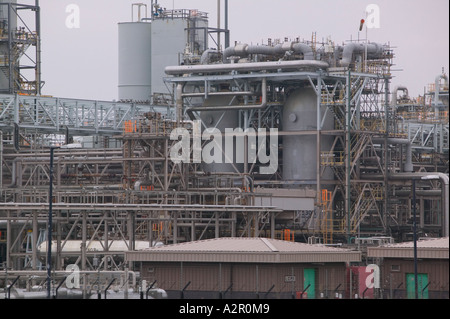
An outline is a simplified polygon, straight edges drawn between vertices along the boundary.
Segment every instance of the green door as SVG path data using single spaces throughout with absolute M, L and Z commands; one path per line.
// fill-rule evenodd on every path
M 303 288 L 307 294 L 304 298 L 311 299 L 315 299 L 315 269 L 304 269 L 304 286 Z
M 418 298 L 421 299 L 428 299 L 428 274 L 419 274 L 417 275 L 418 281 Z M 410 299 L 415 299 L 415 278 L 414 273 L 407 273 L 406 275 L 407 289 L 407 298 Z

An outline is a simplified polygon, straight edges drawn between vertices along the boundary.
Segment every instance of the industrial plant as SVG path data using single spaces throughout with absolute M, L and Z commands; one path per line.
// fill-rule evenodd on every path
M 7 0 L 0 1 L 0 298 L 96 298 L 219 298 L 407 298 L 411 296 L 411 272 L 395 277 L 397 262 L 384 266 L 389 247 L 419 247 L 419 259 L 437 258 L 419 270 L 421 297 L 448 298 L 449 174 L 449 87 L 447 74 L 437 72 L 435 78 L 419 79 L 427 88 L 423 96 L 411 97 L 406 86 L 392 84 L 395 50 L 388 44 L 359 40 L 333 39 L 319 40 L 313 29 L 302 38 L 266 39 L 261 44 L 230 43 L 227 0 L 224 12 L 217 11 L 224 25 L 211 26 L 209 14 L 198 9 L 165 9 L 156 2 L 132 4 L 134 21 L 118 22 L 119 64 L 118 101 L 94 101 L 42 95 L 40 7 Z M 377 265 L 381 270 L 381 286 L 360 287 L 367 277 L 366 266 Z M 424 274 L 439 266 L 443 268 L 428 281 Z M 429 256 L 420 249 L 433 249 Z

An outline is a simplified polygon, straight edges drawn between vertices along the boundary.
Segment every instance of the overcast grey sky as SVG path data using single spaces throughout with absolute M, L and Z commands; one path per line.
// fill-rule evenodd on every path
M 394 72 L 393 86 L 401 84 L 407 86 L 412 97 L 422 94 L 426 85 L 434 82 L 435 77 L 444 69 L 447 74 L 449 69 L 449 0 L 328 0 L 314 1 L 292 0 L 229 0 L 229 26 L 231 33 L 231 42 L 260 43 L 268 38 L 292 38 L 310 39 L 313 32 L 317 32 L 317 40 L 329 38 L 340 44 L 348 40 L 357 38 L 360 18 L 364 18 L 366 6 L 375 3 L 380 9 L 380 28 L 368 29 L 369 42 L 388 43 L 395 48 L 394 69 L 402 71 Z M 131 3 L 144 2 L 150 7 L 150 0 L 41 0 L 42 36 L 42 78 L 46 83 L 42 93 L 54 96 L 101 100 L 117 100 L 118 66 L 118 22 L 126 22 L 131 20 Z M 210 27 L 217 27 L 217 0 L 159 0 L 160 4 L 168 9 L 197 9 L 210 13 Z M 69 4 L 76 4 L 80 10 L 80 27 L 71 29 L 66 26 L 66 20 L 70 13 L 65 12 Z M 34 0 L 19 0 L 18 3 L 34 3 Z M 359 37 L 366 37 L 363 32 Z

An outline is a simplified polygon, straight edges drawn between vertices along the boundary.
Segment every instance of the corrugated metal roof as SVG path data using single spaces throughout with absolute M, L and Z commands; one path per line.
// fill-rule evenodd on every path
M 336 253 L 350 250 L 320 245 L 314 245 L 303 243 L 293 242 L 281 240 L 265 238 L 244 238 L 226 237 L 224 238 L 209 239 L 199 241 L 187 242 L 171 245 L 147 248 L 143 250 L 150 251 L 211 251 L 222 252 L 226 251 L 231 252 L 269 252 L 273 251 L 288 252 L 329 252 Z
M 443 259 L 449 259 L 449 237 L 420 240 L 417 241 L 417 254 L 418 258 Z M 408 242 L 393 244 L 389 244 L 378 247 L 368 247 L 368 256 L 371 257 L 398 258 L 414 258 L 414 242 Z
M 445 237 L 443 238 L 438 238 L 422 239 L 417 241 L 417 247 L 420 248 L 444 248 L 449 249 L 449 237 Z M 406 242 L 393 244 L 389 244 L 382 246 L 384 247 L 399 248 L 412 248 L 414 247 L 414 243 L 412 240 L 411 242 Z
M 360 261 L 361 257 L 360 253 L 350 250 L 320 245 L 314 245 L 264 238 L 219 238 L 192 242 L 188 242 L 165 246 L 148 248 L 144 250 L 131 252 L 126 253 L 128 261 L 187 261 L 198 262 L 202 261 L 207 262 L 275 262 L 279 263 L 296 262 L 347 262 Z

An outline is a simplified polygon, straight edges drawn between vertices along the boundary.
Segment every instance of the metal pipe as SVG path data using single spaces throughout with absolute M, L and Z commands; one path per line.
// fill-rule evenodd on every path
M 241 95 L 245 96 L 245 95 L 249 96 L 256 95 L 256 93 L 251 91 L 228 91 L 224 92 L 208 92 L 207 95 L 210 96 L 236 96 Z M 205 93 L 201 92 L 197 92 L 195 93 L 184 93 L 182 94 L 183 98 L 186 97 L 204 97 L 205 95 Z
M 373 56 L 378 56 L 382 54 L 383 50 L 383 46 L 379 44 L 375 43 L 366 44 L 356 43 L 350 43 L 346 45 L 345 45 L 343 50 L 342 57 L 340 64 L 343 67 L 348 67 L 352 61 L 353 55 L 355 53 L 359 53 L 364 52 L 367 48 L 367 53 L 372 55 Z
M 348 70 L 348 75 L 346 79 L 346 111 L 346 131 L 345 137 L 346 153 L 347 157 L 345 165 L 345 187 L 346 191 L 345 209 L 347 213 L 347 228 L 346 232 L 347 240 L 348 244 L 350 244 L 350 225 L 351 203 L 351 97 L 351 70 Z
M 183 99 L 182 95 L 183 91 L 183 85 L 184 84 L 180 83 L 177 85 L 176 92 L 176 120 L 179 124 L 182 119 L 183 105 Z
M 287 42 L 274 46 L 262 45 L 258 45 L 238 44 L 233 47 L 228 47 L 224 50 L 223 55 L 223 63 L 227 63 L 229 58 L 233 56 L 237 56 L 241 58 L 247 56 L 251 54 L 274 55 L 278 55 L 283 54 L 287 52 L 292 51 L 296 53 L 303 53 L 304 57 L 304 60 L 313 60 L 314 58 L 313 52 L 311 47 L 307 44 L 294 42 Z
M 262 94 L 261 98 L 261 102 L 260 104 L 252 105 L 235 105 L 219 106 L 197 107 L 193 107 L 188 110 L 191 111 L 210 111 L 231 110 L 253 109 L 261 109 L 267 106 L 267 79 L 263 77 L 261 87 Z
M 228 0 L 225 0 L 225 27 L 224 25 L 225 31 L 225 47 L 229 47 L 230 41 L 230 36 L 228 27 L 228 15 L 229 7 Z
M 405 163 L 403 169 L 404 172 L 413 172 L 412 153 L 412 144 L 410 140 L 406 139 L 393 138 L 389 138 L 387 139 L 388 143 L 404 145 L 406 145 L 406 158 Z
M 47 263 L 47 298 L 50 299 L 51 297 L 51 254 L 52 232 L 52 217 L 53 213 L 52 209 L 53 201 L 53 169 L 54 155 L 54 151 L 56 147 L 50 147 L 50 171 L 49 176 L 50 174 L 49 187 L 49 201 L 48 224 L 48 240 Z
M 402 91 L 405 92 L 406 96 L 408 96 L 408 91 L 407 87 L 400 85 L 399 85 L 395 87 L 393 92 L 392 95 L 392 105 L 394 108 L 395 109 L 397 105 L 397 95 L 398 91 Z
M 440 196 L 442 195 L 442 191 L 441 190 L 437 190 L 434 189 L 430 190 L 416 190 L 416 195 L 419 196 L 427 197 Z M 408 190 L 396 190 L 395 192 L 395 196 L 400 196 L 398 197 L 405 196 L 410 196 L 411 192 Z
M 221 22 L 221 1 L 219 0 L 217 0 L 217 31 L 218 29 L 217 36 L 217 44 L 218 50 L 220 50 L 221 44 L 220 30 Z
M 217 58 L 220 54 L 220 52 L 218 50 L 214 49 L 208 49 L 203 52 L 200 59 L 200 64 L 209 64 L 210 62 L 210 57 L 212 56 L 216 56 Z
M 417 256 L 417 232 L 416 211 L 416 180 L 412 179 L 412 195 L 413 217 L 413 242 L 414 268 L 414 272 L 415 294 L 415 299 L 418 299 L 418 266 L 417 261 L 418 263 Z
M 3 131 L 0 131 L 0 191 L 3 187 Z
M 137 278 L 136 272 L 128 270 L 128 271 L 123 270 L 113 271 L 106 271 L 90 270 L 88 271 L 84 270 L 80 270 L 78 274 L 83 275 L 96 274 L 113 275 L 118 274 L 122 275 L 126 275 L 128 273 L 132 280 L 131 282 L 132 286 L 136 286 Z M 46 276 L 46 271 L 19 270 L 9 270 L 8 275 L 28 276 Z M 63 277 L 68 275 L 68 271 L 60 271 L 56 270 L 52 272 L 58 277 L 60 276 Z
M 435 114 L 435 118 L 438 119 L 439 117 L 439 106 L 440 84 L 440 80 L 443 79 L 444 79 L 444 86 L 448 88 L 448 79 L 447 75 L 443 74 L 439 74 L 441 75 L 436 76 L 435 81 L 435 89 L 434 102 Z
M 274 70 L 297 69 L 313 68 L 314 69 L 327 69 L 329 66 L 328 62 L 311 60 L 297 60 L 293 61 L 260 62 L 250 63 L 226 64 L 200 65 L 174 66 L 169 66 L 165 68 L 165 73 L 168 75 L 178 75 L 198 73 L 214 73 L 238 71 L 243 72 L 253 72 Z
M 265 298 L 267 298 L 267 297 L 275 287 L 275 284 L 273 284 L 269 290 L 265 293 Z
M 443 223 L 443 237 L 449 237 L 449 209 L 450 211 L 449 202 L 449 176 L 444 173 L 436 172 L 416 172 L 414 173 L 397 173 L 389 175 L 389 179 L 394 180 L 418 180 L 424 178 L 428 180 L 440 180 L 442 186 L 443 203 L 442 207 Z M 375 176 L 370 176 L 370 178 L 385 178 L 381 175 L 373 175 Z
M 191 281 L 189 281 L 184 287 L 181 291 L 181 299 L 184 299 L 184 293 L 185 291 L 191 283 Z
M 311 47 L 303 43 L 294 43 L 291 45 L 292 51 L 293 51 L 297 53 L 303 53 L 304 57 L 304 60 L 313 60 L 314 58 L 313 52 Z
M 153 185 L 151 181 L 147 181 L 147 182 L 145 181 L 139 180 L 135 182 L 134 186 L 134 190 L 137 191 L 141 190 L 140 187 L 143 186 L 148 186 Z
M 393 138 L 387 138 L 388 145 L 389 144 L 393 144 L 406 145 L 406 158 L 405 162 L 403 166 L 403 171 L 406 172 L 413 172 L 412 153 L 412 144 L 410 140 L 409 139 Z M 375 138 L 374 137 L 373 142 L 378 143 L 384 143 L 385 139 L 381 138 Z
M 7 185 L 6 188 L 16 188 L 17 186 L 18 168 L 18 163 L 17 165 L 18 159 L 14 159 L 12 163 L 11 176 L 11 184 Z
M 95 204 L 95 210 L 92 204 L 69 204 L 65 203 L 63 204 L 59 203 L 53 208 L 57 210 L 65 210 L 76 211 L 78 212 L 87 210 L 104 211 L 118 210 L 137 211 L 145 211 L 143 210 L 152 211 L 165 210 L 176 211 L 210 211 L 211 209 L 218 210 L 224 210 L 228 211 L 230 207 L 223 205 L 207 205 L 185 204 L 184 205 L 178 204 L 142 204 L 138 206 L 133 204 Z M 34 210 L 41 211 L 47 210 L 47 204 L 25 203 L 2 203 L 0 207 L 8 211 Z M 238 210 L 252 211 L 253 210 L 260 210 L 260 206 L 256 208 L 251 206 L 239 205 L 232 208 Z M 264 206 L 265 209 L 279 212 L 280 211 L 273 206 Z M 2 220 L 18 220 L 21 218 L 15 217 L 2 217 Z
M 149 286 L 150 287 L 146 289 L 146 299 L 148 299 L 148 295 L 150 290 L 152 289 L 155 284 L 156 284 L 157 280 L 152 281 L 154 282 Z
M 227 188 L 221 188 L 213 187 L 211 188 L 189 188 L 190 191 L 206 191 L 211 192 L 216 191 L 231 192 L 231 191 L 235 192 L 242 193 L 242 189 L 238 188 L 239 187 Z
M 384 160 L 384 166 L 387 170 L 389 164 L 388 161 L 388 144 L 387 140 L 389 136 L 390 132 L 390 124 L 391 120 L 389 104 L 390 77 L 385 75 L 384 80 L 385 85 L 384 90 L 385 100 L 384 105 L 385 113 L 384 117 L 385 123 L 385 131 L 384 140 L 382 143 L 384 150 L 383 154 Z M 384 202 L 383 217 L 382 221 L 384 226 L 385 233 L 388 233 L 387 223 L 388 213 L 388 207 L 390 207 L 390 200 L 389 196 L 384 196 Z M 384 191 L 387 195 L 389 191 L 389 174 L 385 173 L 383 178 L 384 186 Z
M 78 157 L 66 156 L 62 156 L 60 157 L 54 157 L 55 161 L 60 161 L 58 160 L 67 161 L 74 161 L 80 163 L 84 163 L 87 161 L 99 161 L 103 162 L 108 161 L 123 159 L 123 157 Z M 28 157 L 26 158 L 17 159 L 17 161 L 22 162 L 35 162 L 33 163 L 39 162 L 46 163 L 48 160 L 48 158 L 40 157 L 31 158 L 33 157 Z
M 60 282 L 56 288 L 55 290 L 55 294 L 54 299 L 57 299 L 58 293 L 59 288 L 61 287 L 64 282 L 65 284 L 66 277 L 64 277 Z
M 114 282 L 116 279 L 117 278 L 113 278 L 106 288 L 105 287 L 104 294 L 104 299 L 107 299 L 107 291 Z
M 301 299 L 303 299 L 303 296 L 306 291 L 310 288 L 311 284 L 307 284 L 309 285 L 305 288 L 304 289 L 301 293 L 300 298 Z
M 35 0 L 35 9 L 36 31 L 36 77 L 36 95 L 39 96 L 41 95 L 41 76 L 42 78 L 41 69 L 41 24 L 40 9 L 39 0 Z
M 233 201 L 234 205 L 240 205 L 237 203 L 243 199 L 241 198 L 243 197 L 239 196 L 235 198 L 234 199 L 234 203 Z
M 19 276 L 18 275 L 16 279 L 15 277 L 15 280 L 11 283 L 12 284 L 8 286 L 7 291 L 7 299 L 10 299 L 10 293 L 11 289 L 18 280 L 21 277 Z
M 278 53 L 282 53 L 281 46 L 282 45 L 275 47 L 263 45 L 249 45 L 251 46 L 246 46 L 245 53 L 245 55 L 252 54 L 270 55 L 274 55 Z

